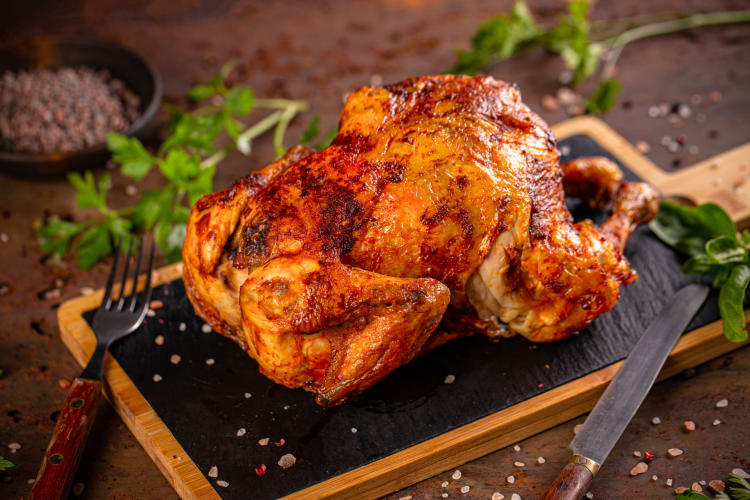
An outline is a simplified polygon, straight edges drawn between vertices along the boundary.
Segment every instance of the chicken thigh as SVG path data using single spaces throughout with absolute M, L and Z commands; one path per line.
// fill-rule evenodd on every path
M 657 193 L 645 184 L 624 182 L 618 168 L 606 158 L 584 158 L 560 166 L 555 141 L 547 125 L 522 103 L 518 88 L 490 78 L 449 76 L 415 78 L 381 88 L 363 87 L 350 95 L 342 112 L 339 134 L 329 147 L 317 153 L 297 146 L 271 165 L 236 182 L 233 186 L 202 198 L 191 211 L 183 253 L 185 287 L 197 313 L 216 330 L 234 339 L 256 360 L 262 373 L 280 384 L 314 391 L 318 404 L 337 404 L 363 391 L 418 354 L 452 338 L 436 329 L 447 307 L 454 308 L 484 322 L 488 336 L 521 334 L 533 341 L 554 341 L 578 332 L 616 303 L 620 287 L 636 278 L 621 250 L 634 227 L 651 219 L 657 211 Z M 574 223 L 564 204 L 564 193 L 582 198 L 598 209 L 613 204 L 611 217 L 599 229 L 588 222 Z

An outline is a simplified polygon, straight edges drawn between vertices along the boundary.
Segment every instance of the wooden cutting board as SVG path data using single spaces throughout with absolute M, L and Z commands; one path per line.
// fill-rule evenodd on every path
M 641 279 L 625 289 L 616 307 L 575 338 L 552 344 L 534 345 L 518 337 L 493 344 L 483 336 L 459 339 L 409 363 L 366 392 L 340 407 L 327 409 L 316 406 L 310 393 L 275 385 L 257 373 L 257 365 L 234 343 L 214 333 L 202 333 L 203 322 L 193 314 L 182 285 L 179 264 L 160 269 L 154 297 L 165 305 L 136 332 L 114 346 L 105 369 L 106 395 L 176 491 L 184 498 L 371 498 L 391 492 L 523 439 L 589 411 L 642 332 L 674 290 L 698 278 L 679 274 L 680 258 L 642 227 L 630 239 L 626 253 Z M 750 144 L 671 175 L 659 169 L 598 119 L 583 117 L 553 127 L 565 159 L 596 154 L 608 155 L 622 166 L 628 178 L 648 180 L 664 194 L 700 202 L 715 200 L 726 206 L 736 221 L 747 222 L 750 215 L 749 197 L 741 192 L 750 188 Z M 724 340 L 714 297 L 705 304 L 674 349 L 660 375 L 664 378 L 744 345 Z M 64 303 L 58 312 L 62 339 L 82 366 L 92 354 L 96 343 L 88 322 L 101 297 L 101 292 Z M 571 204 L 574 216 L 600 219 L 604 216 Z M 277 465 L 280 456 L 293 453 L 297 464 L 285 470 Z M 207 476 L 213 465 L 218 466 L 218 477 Z M 177 365 L 169 361 L 174 353 L 181 357 Z M 162 345 L 154 343 L 159 334 L 165 338 Z M 448 374 L 455 377 L 454 383 L 444 383 Z M 265 464 L 265 474 L 255 473 Z M 270 438 L 264 447 L 257 441 Z

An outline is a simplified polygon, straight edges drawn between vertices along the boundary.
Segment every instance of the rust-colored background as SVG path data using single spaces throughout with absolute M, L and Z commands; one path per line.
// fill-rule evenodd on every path
M 0 6 L 0 43 L 46 35 L 112 41 L 134 49 L 150 59 L 163 75 L 167 100 L 178 100 L 194 82 L 208 78 L 226 59 L 240 62 L 240 74 L 259 96 L 307 99 L 313 111 L 295 122 L 287 134 L 288 146 L 314 113 L 320 115 L 323 128 L 335 126 L 344 94 L 379 77 L 386 83 L 416 75 L 442 72 L 454 62 L 453 49 L 466 44 L 480 22 L 510 8 L 510 2 L 441 0 L 232 2 L 227 0 L 186 2 L 94 0 L 79 2 L 33 2 L 13 0 Z M 58 380 L 71 380 L 80 370 L 59 339 L 55 315 L 58 304 L 79 294 L 82 287 L 100 287 L 109 263 L 83 273 L 68 259 L 58 264 L 42 256 L 33 236 L 32 224 L 50 214 L 86 217 L 75 205 L 72 188 L 63 180 L 34 181 L 0 176 L 0 232 L 8 234 L 8 242 L 0 242 L 0 284 L 7 284 L 10 291 L 0 296 L 0 378 L 0 453 L 21 466 L 0 476 L 0 498 L 26 497 L 53 427 L 53 417 L 67 395 Z M 637 42 L 625 49 L 617 69 L 624 91 L 605 120 L 632 143 L 643 139 L 651 145 L 650 158 L 667 170 L 681 168 L 750 140 L 750 25 L 703 29 Z M 732 467 L 750 468 L 750 351 L 747 347 L 655 387 L 593 484 L 595 498 L 669 498 L 673 489 L 665 486 L 666 477 L 674 478 L 674 487 L 700 480 L 725 479 Z M 433 499 L 444 493 L 463 498 L 489 498 L 493 492 L 518 493 L 525 499 L 538 497 L 568 459 L 566 447 L 582 417 L 520 443 L 521 452 L 504 449 L 461 467 L 462 478 L 454 482 L 449 471 L 391 496 Z M 105 404 L 101 410 L 76 480 L 85 484 L 82 498 L 174 498 L 174 492 L 110 407 Z M 555 93 L 562 62 L 543 51 L 537 50 L 490 68 L 490 75 L 519 84 L 526 102 L 552 124 L 565 119 L 566 113 L 541 108 L 541 95 Z M 593 19 L 612 19 L 634 15 L 750 8 L 750 1 L 668 1 L 603 2 L 593 8 Z M 258 140 L 250 159 L 236 155 L 221 164 L 214 183 L 217 188 L 273 159 L 270 135 Z M 706 114 L 704 124 L 691 119 L 680 129 L 646 114 L 650 105 L 689 101 L 694 93 L 704 98 L 692 111 Z M 541 23 L 552 22 L 565 5 L 562 1 L 528 2 Z M 652 451 L 657 455 L 646 474 L 631 479 L 627 474 L 634 464 L 633 450 Z M 671 153 L 659 143 L 663 136 L 684 135 L 689 145 L 699 146 L 698 154 Z M 129 182 L 115 175 L 111 198 L 113 205 L 134 201 L 124 193 Z M 679 428 L 685 419 L 695 420 L 698 429 L 688 434 Z M 674 446 L 686 451 L 680 458 L 667 459 L 664 452 Z M 61 297 L 44 299 L 44 292 L 61 286 Z M 728 398 L 728 408 L 715 409 L 716 400 Z M 709 102 L 707 96 L 717 90 L 721 95 L 719 102 Z M 15 441 L 23 447 L 15 454 L 6 445 Z M 663 421 L 656 427 L 649 422 L 655 415 Z M 535 462 L 539 455 L 547 460 L 542 466 Z M 468 493 L 459 492 L 463 485 L 472 487 Z M 516 484 L 505 482 L 512 473 Z

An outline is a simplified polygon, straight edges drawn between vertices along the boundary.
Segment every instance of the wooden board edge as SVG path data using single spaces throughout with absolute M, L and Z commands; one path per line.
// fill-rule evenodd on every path
M 600 119 L 590 116 L 583 116 L 568 120 L 552 126 L 552 130 L 557 139 L 561 140 L 576 134 L 584 134 L 589 136 L 616 157 L 643 180 L 653 185 L 658 189 L 668 181 L 670 175 L 645 156 L 624 138 Z
M 116 360 L 108 354 L 104 376 L 105 382 L 104 387 L 105 395 L 127 426 L 173 488 L 181 498 L 220 500 L 219 495 L 136 387 Z M 79 297 L 63 303 L 58 311 L 58 319 L 62 340 L 80 365 L 84 366 L 94 351 L 96 340 L 93 332 L 83 317 L 83 313 L 98 306 L 104 291 L 100 290 L 90 295 Z M 158 269 L 151 278 L 154 286 L 174 280 L 181 275 L 182 266 L 178 263 Z
M 588 412 L 595 404 L 621 365 L 620 361 L 508 408 L 384 458 L 284 497 L 290 500 L 321 498 L 375 498 L 405 487 L 517 442 Z M 750 342 L 732 343 L 726 340 L 719 320 L 682 336 L 668 358 L 657 380 L 663 380 L 687 369 L 749 344 Z M 750 309 L 744 314 L 750 322 Z M 455 449 L 460 443 L 461 449 Z

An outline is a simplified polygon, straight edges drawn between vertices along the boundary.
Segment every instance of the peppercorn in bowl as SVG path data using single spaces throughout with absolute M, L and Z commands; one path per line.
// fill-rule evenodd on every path
M 112 44 L 77 42 L 59 42 L 43 39 L 0 50 L 0 170 L 12 174 L 28 176 L 44 176 L 57 175 L 68 171 L 103 166 L 109 157 L 106 145 L 106 135 L 110 132 L 142 137 L 159 109 L 162 95 L 162 84 L 159 75 L 148 62 L 129 50 Z

